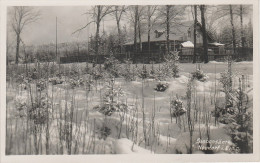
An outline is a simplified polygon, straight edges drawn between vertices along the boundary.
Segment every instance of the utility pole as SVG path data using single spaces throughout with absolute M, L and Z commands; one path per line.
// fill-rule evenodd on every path
M 86 56 L 87 54 L 86 59 L 87 68 L 88 70 L 88 65 L 89 59 L 88 54 L 89 56 L 88 52 L 89 54 L 89 26 L 87 26 L 87 52 Z M 87 17 L 87 23 L 90 23 L 88 22 L 89 20 L 87 15 Z
M 58 45 L 57 41 L 58 42 L 57 38 L 58 34 L 57 29 L 57 16 L 56 18 L 56 60 L 59 64 L 59 75 L 60 73 L 60 58 L 58 56 L 58 48 L 57 45 L 58 47 L 57 43 Z

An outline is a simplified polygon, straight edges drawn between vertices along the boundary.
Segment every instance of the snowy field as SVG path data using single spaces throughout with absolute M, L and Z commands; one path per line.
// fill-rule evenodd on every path
M 187 93 L 188 85 L 191 73 L 195 71 L 198 64 L 184 63 L 179 64 L 180 68 L 179 78 L 168 77 L 164 81 L 148 78 L 142 79 L 138 77 L 132 81 L 127 81 L 122 77 L 116 77 L 112 83 L 105 79 L 93 80 L 88 90 L 86 84 L 90 75 L 83 73 L 85 63 L 78 64 L 79 69 L 81 69 L 80 77 L 84 84 L 80 84 L 73 88 L 69 87 L 71 85 L 69 76 L 61 76 L 65 80 L 60 84 L 52 84 L 47 82 L 47 86 L 39 91 L 37 85 L 33 84 L 23 84 L 17 82 L 15 77 L 10 74 L 7 75 L 7 85 L 6 110 L 7 116 L 6 153 L 11 155 L 18 154 L 127 154 L 166 154 L 189 153 L 190 145 L 190 141 L 192 141 L 192 153 L 234 153 L 233 146 L 231 138 L 226 129 L 227 124 L 222 123 L 216 120 L 212 113 L 216 107 L 223 107 L 225 104 L 225 95 L 222 84 L 220 83 L 221 73 L 228 69 L 227 63 L 213 61 L 207 64 L 200 64 L 201 69 L 207 77 L 206 81 L 193 80 L 190 103 L 191 108 L 193 133 L 191 138 L 189 127 L 188 113 L 176 117 L 171 115 L 171 101 L 177 99 L 183 102 L 183 109 L 187 110 L 188 104 Z M 243 74 L 245 79 L 245 90 L 249 96 L 248 108 L 252 113 L 253 99 L 253 62 L 240 62 L 232 64 L 232 80 L 234 89 L 239 89 L 239 81 Z M 123 104 L 128 107 L 123 111 L 119 109 L 110 115 L 106 115 L 98 109 L 94 109 L 98 106 L 100 108 L 111 100 L 104 100 L 104 96 L 108 93 L 108 89 L 112 90 L 113 96 L 112 101 L 117 107 L 117 104 Z M 158 83 L 167 83 L 168 87 L 164 92 L 156 91 L 155 88 Z M 207 148 L 208 144 L 199 140 L 213 140 L 210 144 L 211 148 Z M 36 107 L 40 110 L 35 113 L 30 113 L 30 108 Z M 154 70 L 163 65 L 154 64 Z M 71 67 L 73 64 L 66 64 L 62 67 Z M 148 71 L 150 71 L 152 65 L 146 65 Z M 42 102 L 40 98 L 44 96 L 47 100 Z M 136 66 L 141 69 L 143 65 L 141 64 Z M 33 103 L 33 99 L 41 101 Z M 47 122 L 44 116 L 41 115 L 46 115 L 48 119 Z M 42 107 L 48 110 L 41 110 Z M 137 65 L 131 65 L 133 68 Z

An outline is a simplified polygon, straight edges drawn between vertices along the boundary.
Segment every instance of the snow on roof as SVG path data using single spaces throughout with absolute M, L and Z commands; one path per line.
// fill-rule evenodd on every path
M 210 45 L 219 46 L 224 46 L 226 44 L 222 44 L 220 43 L 215 42 L 213 43 L 209 43 Z
M 185 47 L 194 47 L 194 44 L 190 41 L 185 42 L 181 43 L 182 46 Z

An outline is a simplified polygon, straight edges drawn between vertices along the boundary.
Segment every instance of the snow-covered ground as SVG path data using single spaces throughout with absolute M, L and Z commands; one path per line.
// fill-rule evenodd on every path
M 121 87 L 124 92 L 124 96 L 118 98 L 117 100 L 132 106 L 130 110 L 124 114 L 124 120 L 121 122 L 119 113 L 115 113 L 110 116 L 105 116 L 92 108 L 101 104 L 104 91 L 104 83 L 101 82 L 87 94 L 85 89 L 81 88 L 77 88 L 74 90 L 65 90 L 63 84 L 48 88 L 48 95 L 52 98 L 54 103 L 53 118 L 50 127 L 50 142 L 52 149 L 52 154 L 57 154 L 57 148 L 59 141 L 59 124 L 65 125 L 64 119 L 59 119 L 60 111 L 64 114 L 65 110 L 65 106 L 71 109 L 73 98 L 75 99 L 73 105 L 75 107 L 73 118 L 73 139 L 72 148 L 75 148 L 74 154 L 100 153 L 101 154 L 143 154 L 166 153 L 188 153 L 187 149 L 190 137 L 187 126 L 185 124 L 186 119 L 185 115 L 180 117 L 176 122 L 176 118 L 170 116 L 170 100 L 176 98 L 182 99 L 186 108 L 186 98 L 187 84 L 189 80 L 191 67 L 194 68 L 195 64 L 180 64 L 182 70 L 179 78 L 168 78 L 165 82 L 169 84 L 169 88 L 164 92 L 157 92 L 154 89 L 158 81 L 151 79 L 143 81 L 140 78 L 135 81 L 127 82 L 122 79 L 116 79 L 115 87 Z M 226 63 L 212 62 L 206 65 L 202 64 L 202 68 L 209 78 L 206 82 L 194 81 L 194 88 L 198 98 L 197 108 L 202 109 L 202 118 L 205 111 L 211 111 L 214 107 L 213 101 L 215 89 L 218 92 L 217 97 L 220 101 L 224 98 L 224 94 L 220 91 L 222 88 L 219 80 L 221 71 L 218 68 L 225 70 Z M 7 105 L 8 131 L 15 130 L 15 115 L 17 112 L 14 105 L 20 101 L 28 101 L 28 91 L 20 89 L 18 94 L 17 89 L 12 87 L 11 85 L 7 85 Z M 251 106 L 253 98 L 252 89 L 253 85 L 252 66 L 252 62 L 239 62 L 242 64 L 234 64 L 234 71 L 234 87 L 238 88 L 238 81 L 242 74 L 246 75 L 247 81 L 247 90 L 249 95 Z M 225 125 L 220 124 L 214 125 L 214 118 L 212 116 L 209 124 L 210 130 L 210 137 L 214 140 L 223 140 L 230 141 L 230 138 L 226 132 Z M 199 131 L 201 129 L 202 138 L 206 140 L 206 125 L 202 122 L 196 122 L 193 138 L 194 144 L 200 136 Z M 14 137 L 23 136 L 25 127 L 16 129 L 18 134 Z M 102 130 L 104 126 L 108 127 L 110 131 L 107 136 L 103 137 Z M 11 151 L 16 154 L 23 149 L 14 149 Z M 199 151 L 195 143 L 193 147 L 194 152 Z M 64 153 L 66 153 L 66 144 L 63 144 Z M 145 144 L 144 131 L 148 139 Z M 43 135 L 43 144 L 46 141 Z M 217 67 L 217 73 L 213 67 Z M 202 104 L 205 97 L 205 105 Z M 25 120 L 21 123 L 25 126 Z M 42 152 L 46 148 L 43 146 Z M 137 114 L 133 113 L 137 110 Z M 85 146 L 82 145 L 85 141 Z M 224 151 L 218 151 L 217 153 Z

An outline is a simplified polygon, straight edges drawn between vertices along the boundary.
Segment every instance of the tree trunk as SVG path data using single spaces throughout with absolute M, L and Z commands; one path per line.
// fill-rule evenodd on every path
M 245 44 L 244 37 L 243 24 L 243 7 L 244 6 L 240 5 L 240 18 L 241 32 L 241 41 L 242 47 L 243 49 L 245 45 L 244 42 Z
M 138 14 L 138 7 L 136 4 L 135 9 L 135 13 L 134 28 L 134 49 L 136 53 L 137 51 L 137 28 Z
M 137 50 L 138 52 L 137 47 L 137 25 L 138 21 L 137 23 L 138 19 L 138 7 L 136 4 L 135 8 L 135 12 L 134 23 L 134 52 L 133 61 L 135 64 L 137 57 Z
M 122 48 L 121 37 L 121 33 L 119 20 L 117 20 L 118 36 L 120 38 L 118 38 L 120 49 L 120 54 L 122 52 Z
M 169 13 L 170 15 L 170 10 L 171 6 L 167 5 L 166 8 L 166 33 L 167 31 L 166 38 L 166 50 L 169 55 L 170 49 L 169 37 L 170 31 L 170 19 L 169 21 L 170 17 Z
M 96 38 L 95 44 L 96 42 L 95 49 L 96 55 L 100 54 L 99 53 L 99 36 L 100 22 L 101 21 L 100 18 L 101 14 L 101 10 L 100 6 L 96 7 L 98 8 L 98 12 L 96 26 L 97 24 L 96 33 L 96 37 L 95 40 Z
M 150 38 L 151 24 L 151 10 L 150 12 L 151 9 L 149 5 L 148 8 L 148 53 L 151 58 L 150 49 L 151 51 L 150 46 Z
M 193 59 L 193 63 L 196 63 L 196 34 L 197 20 L 197 5 L 194 5 L 194 50 Z
M 20 35 L 21 34 L 17 33 L 17 38 L 16 42 L 17 40 L 16 51 L 16 58 L 15 63 L 18 64 L 19 60 L 19 53 L 20 39 Z
M 141 32 L 141 27 L 140 18 L 138 15 L 138 28 L 139 42 L 139 49 L 141 53 L 142 51 L 142 45 Z
M 99 44 L 99 32 L 100 24 L 101 23 L 97 22 L 96 36 L 96 47 L 95 45 L 96 49 L 96 55 L 100 54 L 99 53 L 99 46 L 98 48 Z
M 121 54 L 122 50 L 121 35 L 120 22 L 121 16 L 121 12 L 119 17 L 118 15 L 118 6 L 116 6 L 116 10 L 115 11 L 116 13 L 115 14 L 117 26 L 118 34 L 118 39 L 120 48 L 120 52 Z
M 244 52 L 245 42 L 244 33 L 243 29 L 244 31 L 243 26 L 243 7 L 244 6 L 240 5 L 240 19 L 241 33 L 241 40 L 242 54 L 245 55 Z
M 204 63 L 208 63 L 208 50 L 207 35 L 206 29 L 205 18 L 205 5 L 202 5 L 200 6 L 201 14 L 202 29 L 203 37 L 203 48 L 204 54 L 203 59 L 204 57 Z
M 229 5 L 230 11 L 230 21 L 232 29 L 232 36 L 233 48 L 233 52 L 235 56 L 236 54 L 236 41 L 235 30 L 233 22 L 233 14 L 232 5 Z

